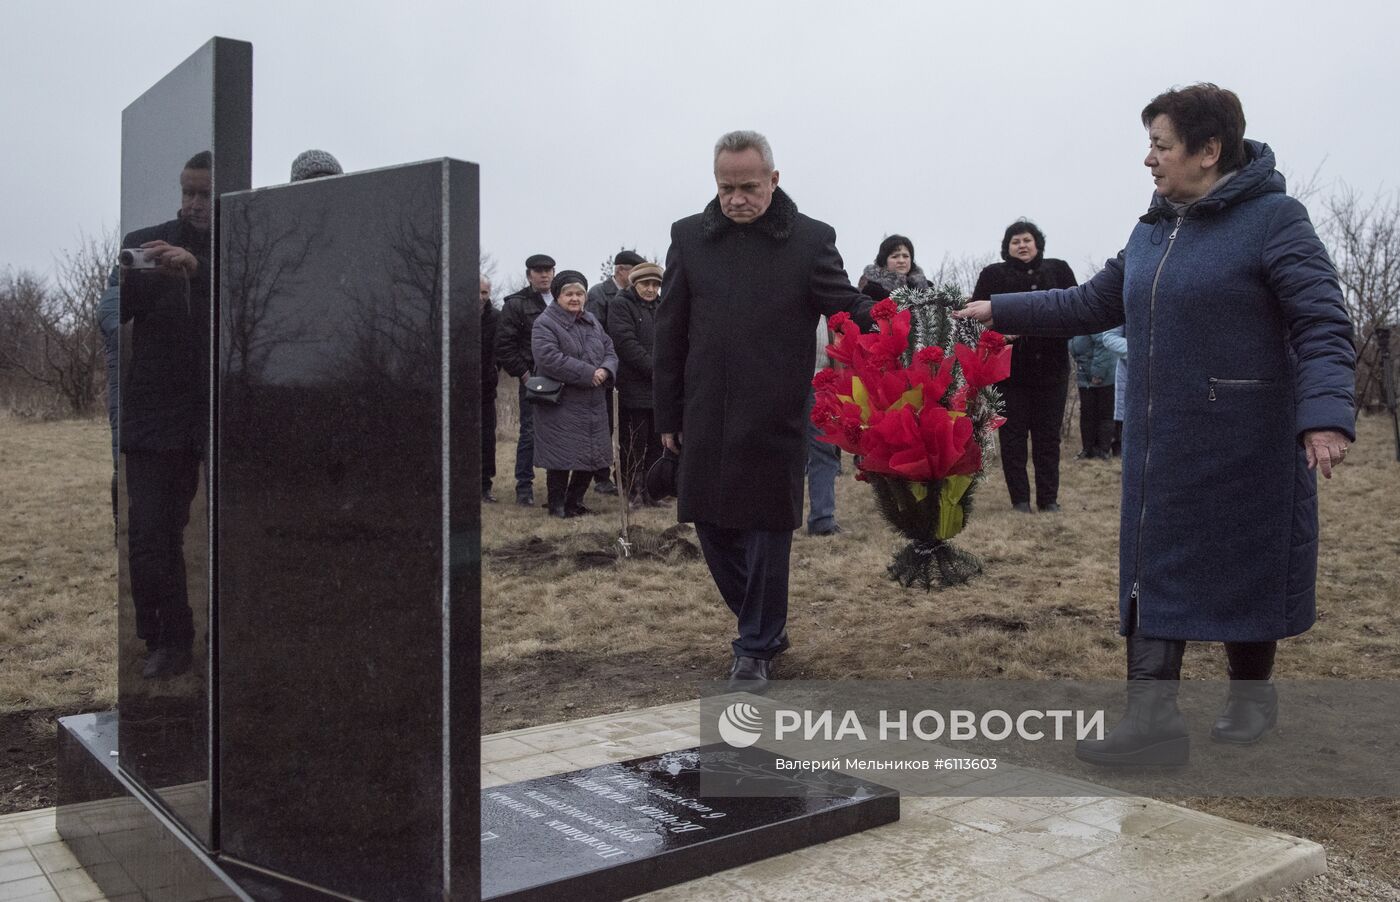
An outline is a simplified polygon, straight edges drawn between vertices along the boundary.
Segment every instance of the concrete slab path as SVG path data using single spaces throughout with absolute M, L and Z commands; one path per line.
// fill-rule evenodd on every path
M 973 796 L 903 797 L 899 822 L 644 896 L 656 902 L 726 899 L 809 902 L 820 900 L 963 900 L 981 902 L 1184 900 L 1239 900 L 1261 898 L 1326 870 L 1324 850 L 1316 843 L 1148 799 L 1115 795 L 1084 783 L 1076 793 L 1053 797 Z M 692 701 L 491 735 L 482 739 L 482 787 L 488 787 L 700 744 L 699 702 Z M 104 897 L 93 877 L 113 877 L 87 873 L 55 832 L 53 808 L 0 817 L 0 899 L 4 902 L 101 902 Z M 119 895 L 110 902 L 137 902 L 141 895 Z M 115 861 L 93 867 L 119 867 Z

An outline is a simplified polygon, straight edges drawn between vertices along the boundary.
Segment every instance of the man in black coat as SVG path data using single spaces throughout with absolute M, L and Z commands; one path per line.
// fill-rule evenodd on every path
M 673 224 L 657 321 L 653 380 L 656 427 L 669 451 L 680 454 L 678 519 L 694 523 L 708 566 L 721 594 L 739 621 L 729 685 L 761 690 L 768 681 L 771 660 L 788 647 L 786 631 L 788 576 L 792 533 L 801 523 L 807 433 L 805 409 L 815 358 L 813 338 L 819 317 L 847 310 L 866 319 L 873 301 L 850 285 L 830 226 L 803 215 L 782 189 L 767 139 L 753 131 L 726 133 L 715 146 L 714 170 L 718 192 L 703 212 Z
M 532 337 L 534 321 L 553 299 L 549 287 L 554 275 L 555 261 L 547 255 L 537 254 L 526 259 L 527 285 L 504 300 L 496 342 L 496 354 L 498 365 L 518 381 L 520 426 L 515 468 L 517 505 L 533 506 L 534 452 L 534 436 L 531 406 L 525 394 L 525 381 L 533 373 Z
M 127 562 L 138 637 L 148 645 L 142 676 L 157 679 L 178 675 L 191 667 L 194 624 L 189 602 L 183 541 L 197 489 L 209 425 L 209 383 L 212 197 L 211 154 L 205 151 L 188 160 L 180 174 L 181 205 L 175 219 L 127 234 L 121 248 L 142 250 L 129 256 L 124 250 L 119 271 L 119 318 L 130 327 L 130 355 L 122 369 L 119 399 L 119 441 L 125 464 L 128 510 Z
M 480 326 L 481 354 L 481 429 L 482 433 L 481 456 L 482 498 L 483 503 L 496 503 L 492 485 L 496 470 L 495 452 L 497 419 L 496 414 L 496 404 L 498 380 L 498 366 L 496 361 L 495 344 L 500 316 L 491 300 L 491 281 L 484 276 L 480 276 L 481 322 Z

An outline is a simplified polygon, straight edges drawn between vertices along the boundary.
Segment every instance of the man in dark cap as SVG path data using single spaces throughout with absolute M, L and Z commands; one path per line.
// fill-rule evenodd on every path
M 497 417 L 496 406 L 498 379 L 498 367 L 496 359 L 495 344 L 500 316 L 492 301 L 490 280 L 484 275 L 479 275 L 479 289 L 481 304 L 481 424 L 482 434 L 481 457 L 482 503 L 493 503 L 497 501 L 492 490 L 492 485 L 496 472 L 495 454 Z
M 516 456 L 516 503 L 525 506 L 533 506 L 534 456 L 534 437 L 531 406 L 526 397 L 524 383 L 533 372 L 534 364 L 531 347 L 534 321 L 553 299 L 550 289 L 556 262 L 546 254 L 535 254 L 526 259 L 527 285 L 504 299 L 497 336 L 496 350 L 497 362 L 509 374 L 517 379 L 520 427 Z
M 646 261 L 635 251 L 623 249 L 614 256 L 612 276 L 589 288 L 585 311 L 591 314 L 606 328 L 608 320 L 608 306 L 612 299 L 622 290 L 629 286 L 629 275 L 634 266 Z M 617 488 L 609 469 L 605 468 L 595 473 L 595 491 L 607 495 L 617 495 Z M 613 390 L 610 385 L 604 395 L 608 413 L 609 435 L 611 436 L 615 427 L 613 411 Z
M 725 134 L 714 147 L 714 173 L 718 191 L 703 212 L 673 224 L 656 324 L 653 375 L 655 426 L 666 448 L 679 456 L 679 520 L 694 523 L 704 556 L 721 595 L 739 620 L 729 681 L 732 689 L 760 690 L 767 686 L 772 659 L 789 647 L 786 629 L 791 536 L 802 520 L 807 435 L 805 407 L 815 362 L 815 334 L 820 316 L 846 311 L 866 324 L 873 301 L 849 284 L 831 226 L 803 215 L 780 188 L 769 142 L 759 133 L 744 131 Z

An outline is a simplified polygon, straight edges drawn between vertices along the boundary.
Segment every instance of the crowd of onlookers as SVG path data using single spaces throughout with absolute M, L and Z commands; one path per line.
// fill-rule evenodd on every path
M 611 274 L 590 287 L 581 272 L 557 269 L 550 256 L 536 253 L 525 261 L 526 283 L 495 308 L 489 280 L 482 277 L 482 500 L 494 504 L 496 401 L 500 369 L 516 381 L 520 423 L 514 470 L 515 502 L 533 507 L 535 469 L 546 470 L 546 507 L 551 515 L 566 518 L 590 513 L 584 502 L 590 484 L 599 495 L 623 495 L 630 508 L 668 504 L 648 491 L 646 473 L 664 452 L 653 414 L 652 359 L 664 268 L 628 249 L 614 256 Z M 1077 384 L 1081 445 L 1076 460 L 1108 460 L 1120 454 L 1127 348 L 1122 326 L 1103 333 L 1067 338 L 1007 336 L 1013 350 L 1011 376 L 997 385 L 1005 401 L 1006 423 L 999 432 L 1002 466 L 1014 510 L 1057 512 L 1061 437 L 1071 371 Z M 972 297 L 1077 285 L 1074 273 L 1063 260 L 1044 257 L 1045 235 L 1034 223 L 1023 219 L 1008 225 L 1001 242 L 1001 261 L 981 270 Z M 897 233 L 882 240 L 873 263 L 864 266 L 858 284 L 861 291 L 878 301 L 900 287 L 931 288 L 927 275 L 915 262 L 913 241 Z M 840 533 L 836 518 L 835 481 L 841 470 L 840 450 L 817 439 L 809 432 L 807 529 L 814 536 Z M 815 334 L 817 371 L 829 364 L 824 351 L 830 337 L 823 317 Z M 1034 476 L 1034 506 L 1026 467 L 1030 462 Z
M 493 305 L 489 280 L 482 278 L 483 502 L 494 502 L 497 369 L 502 369 L 517 382 L 520 424 L 515 465 L 515 501 L 533 507 L 535 468 L 545 469 L 548 514 L 568 518 L 591 513 L 583 502 L 590 484 L 601 495 L 624 495 L 629 507 L 660 506 L 668 502 L 647 492 L 645 474 L 662 455 L 661 438 L 654 426 L 652 407 L 652 355 L 663 268 L 626 249 L 614 257 L 611 276 L 590 288 L 581 272 L 557 269 L 553 258 L 539 253 L 526 259 L 527 285 L 506 297 L 498 314 Z

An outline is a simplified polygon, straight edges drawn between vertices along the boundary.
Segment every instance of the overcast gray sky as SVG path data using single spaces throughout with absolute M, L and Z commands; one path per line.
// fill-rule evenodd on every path
M 482 247 L 496 257 L 505 282 L 538 250 L 596 279 L 599 263 L 623 244 L 664 256 L 671 221 L 701 209 L 712 195 L 711 146 L 720 132 L 754 127 L 771 137 L 784 186 L 804 212 L 831 223 L 853 278 L 889 231 L 910 235 L 926 268 L 943 256 L 995 253 L 1004 224 L 1024 214 L 1045 229 L 1049 255 L 1067 259 L 1078 273 L 1117 250 L 1151 195 L 1139 110 L 1153 95 L 1173 85 L 1210 79 L 1241 94 L 1251 137 L 1269 142 L 1287 174 L 1345 181 L 1368 193 L 1397 184 L 1389 160 L 1400 146 L 1395 35 L 1400 32 L 1400 3 L 1378 2 L 1179 2 L 1162 4 L 1019 2 L 973 3 L 750 0 L 396 3 L 281 1 L 143 6 L 90 2 L 7 3 L 0 35 L 0 197 L 0 265 L 48 271 L 55 251 L 118 223 L 120 112 L 126 105 L 214 34 L 254 44 L 254 185 L 285 182 L 291 158 L 308 146 L 330 150 L 349 171 L 449 155 L 482 165 Z

